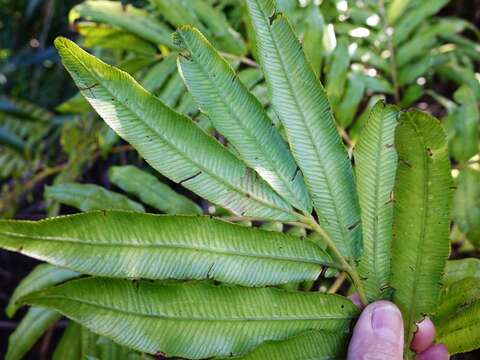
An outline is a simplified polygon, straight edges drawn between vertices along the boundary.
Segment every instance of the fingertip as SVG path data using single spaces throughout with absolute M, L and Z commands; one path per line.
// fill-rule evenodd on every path
M 400 310 L 392 303 L 386 301 L 378 301 L 368 305 L 363 311 L 354 329 L 352 339 L 349 345 L 348 354 L 348 359 L 353 360 L 369 358 L 377 358 L 382 355 L 382 359 L 389 360 L 401 360 L 403 352 L 403 322 Z
M 447 360 L 450 358 L 447 347 L 443 344 L 434 344 L 427 349 L 416 357 L 417 360 Z
M 429 348 L 433 342 L 435 337 L 435 327 L 432 321 L 426 316 L 422 321 L 417 324 L 417 330 L 412 341 L 411 345 L 411 349 L 418 353 L 422 352 Z

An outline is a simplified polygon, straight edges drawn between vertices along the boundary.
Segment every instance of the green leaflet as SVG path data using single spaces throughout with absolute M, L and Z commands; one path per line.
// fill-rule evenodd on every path
M 88 48 L 98 47 L 107 49 L 111 49 L 129 51 L 136 53 L 141 56 L 149 57 L 150 58 L 156 56 L 156 48 L 152 43 L 137 36 L 129 32 L 108 26 L 101 26 L 88 22 L 85 24 L 81 23 L 76 25 L 78 31 L 82 37 L 82 45 Z
M 343 128 L 347 128 L 353 121 L 359 105 L 363 98 L 364 93 L 365 89 L 365 83 L 362 76 L 351 72 L 348 76 L 348 80 L 345 92 L 341 101 L 338 105 L 335 110 L 335 114 L 338 124 Z
M 395 60 L 396 64 L 399 68 L 404 66 L 408 63 L 422 55 L 428 54 L 433 47 L 438 44 L 437 37 L 440 35 L 464 31 L 466 24 L 464 21 L 458 21 L 455 19 L 442 18 L 441 20 L 420 28 L 417 34 L 410 39 L 406 43 L 399 46 L 395 53 Z
M 361 46 L 351 49 L 353 50 L 350 56 L 352 62 L 359 62 L 367 64 L 374 68 L 382 70 L 387 74 L 389 70 L 389 64 L 388 60 L 384 59 L 379 54 L 367 47 Z M 350 48 L 349 51 L 350 53 Z
M 467 161 L 479 151 L 479 141 L 478 136 L 480 128 L 480 115 L 479 106 L 475 94 L 471 88 L 463 84 L 454 94 L 455 100 L 460 104 L 461 104 L 453 114 L 454 122 L 453 126 L 454 130 L 454 134 L 450 140 L 450 151 L 452 156 L 459 161 Z
M 351 322 L 359 311 L 349 300 L 339 296 L 314 293 L 289 292 L 271 288 L 250 288 L 219 286 L 196 282 L 178 283 L 166 283 L 94 278 L 71 281 L 66 284 L 33 294 L 23 299 L 26 303 L 53 308 L 97 333 L 108 337 L 123 345 L 152 354 L 160 352 L 168 356 L 176 356 L 197 359 L 216 356 L 228 356 L 244 354 L 264 341 L 285 339 L 306 330 L 326 330 L 344 333 L 348 331 Z
M 28 311 L 9 338 L 8 350 L 5 356 L 5 360 L 21 360 L 23 357 L 32 347 L 50 326 L 54 324 L 61 316 L 59 313 L 53 310 L 43 308 L 32 307 Z
M 149 69 L 141 81 L 141 85 L 149 92 L 155 92 L 161 88 L 171 74 L 175 73 L 176 69 L 176 53 L 171 53 L 158 62 Z
M 432 56 L 429 54 L 427 54 L 422 58 L 401 68 L 398 72 L 398 83 L 401 87 L 409 84 L 415 81 L 419 77 L 425 74 L 432 66 Z
M 8 96 L 0 95 L 0 115 L 10 116 L 19 120 L 22 120 L 30 122 L 42 122 L 51 123 L 54 119 L 54 114 L 48 110 L 35 104 L 25 100 Z
M 448 3 L 448 0 L 430 0 L 428 1 L 422 1 L 419 5 L 411 7 L 410 11 L 406 12 L 400 19 L 395 26 L 395 30 L 393 34 L 393 45 L 396 46 L 400 45 L 403 41 L 407 39 L 414 29 L 421 25 L 424 20 L 431 16 L 435 14 L 444 6 Z
M 405 325 L 405 352 L 409 351 L 409 345 L 418 321 L 424 316 L 434 312 L 438 302 L 445 263 L 449 253 L 449 215 L 452 184 L 446 139 L 440 124 L 436 119 L 418 111 L 402 113 L 396 132 L 395 143 L 399 159 L 395 187 L 394 226 L 394 237 L 392 251 L 392 270 L 391 285 L 394 290 L 393 299 L 402 312 Z
M 450 284 L 443 289 L 440 301 L 435 313 L 434 320 L 438 323 L 447 322 L 449 318 L 464 310 L 475 302 L 480 300 L 480 278 L 476 277 L 466 277 L 459 281 Z
M 465 168 L 460 173 L 457 179 L 457 189 L 454 198 L 453 216 L 459 228 L 476 247 L 480 246 L 480 171 L 470 168 Z
M 133 350 L 124 347 L 115 343 L 109 339 L 95 334 L 86 328 L 72 321 L 70 321 L 53 355 L 53 360 L 89 360 L 93 359 L 104 360 L 128 360 L 151 359 L 150 357 L 138 353 Z
M 158 94 L 158 98 L 162 101 L 162 103 L 171 108 L 175 109 L 178 102 L 181 97 L 187 90 L 185 85 L 179 73 L 175 72 L 166 83 L 164 88 L 162 88 Z
M 237 55 L 244 55 L 247 50 L 246 46 L 240 34 L 231 27 L 224 14 L 203 0 L 153 0 L 153 2 L 160 12 L 174 27 L 178 28 L 184 25 L 191 25 L 197 28 L 220 50 Z
M 126 196 L 107 190 L 99 185 L 91 184 L 69 183 L 64 183 L 46 187 L 44 194 L 45 198 L 57 201 L 61 203 L 74 207 L 84 212 L 88 211 L 108 209 L 136 211 L 141 212 L 145 211 L 144 207 L 140 204 L 127 198 Z
M 189 119 L 175 112 L 163 104 L 160 100 L 144 90 L 127 74 L 104 63 L 84 51 L 72 42 L 63 38 L 58 38 L 55 43 L 65 66 L 76 82 L 82 93 L 100 115 L 121 137 L 130 142 L 152 167 L 172 180 L 179 183 L 208 200 L 241 215 L 277 220 L 290 221 L 297 219 L 290 206 L 229 151 L 201 130 Z
M 394 92 L 393 86 L 384 77 L 380 76 L 374 76 L 364 75 L 363 80 L 365 84 L 366 89 L 371 91 L 375 93 L 380 93 L 383 97 L 384 95 L 382 94 L 393 94 Z
M 445 289 L 434 320 L 436 327 L 436 341 L 440 342 L 446 345 L 451 355 L 458 353 L 471 351 L 477 349 L 480 342 L 480 334 L 478 331 L 478 324 L 480 320 L 480 278 L 471 278 L 471 277 L 452 284 Z
M 78 91 L 77 93 L 56 107 L 55 110 L 60 113 L 65 114 L 83 114 L 92 110 L 91 106 L 89 104 L 81 94 Z
M 393 190 L 397 165 L 397 156 L 394 146 L 395 130 L 399 113 L 398 109 L 380 102 L 371 110 L 369 118 L 362 131 L 359 140 L 354 149 L 355 169 L 361 213 L 363 236 L 363 252 L 358 269 L 363 283 L 367 298 L 370 301 L 386 298 L 390 277 L 390 264 L 393 215 Z
M 81 359 L 87 359 L 91 360 L 96 358 L 98 356 L 98 352 L 97 343 L 99 336 L 88 329 L 82 326 L 80 329 L 80 349 Z
M 480 61 L 480 54 L 477 47 L 478 43 L 467 38 L 463 36 L 450 32 L 451 33 L 445 33 L 441 34 L 442 38 L 457 45 L 460 52 L 465 54 L 469 57 L 478 62 Z M 466 22 L 463 27 L 469 27 L 470 23 Z M 458 24 L 460 28 L 462 24 Z
M 394 0 L 389 3 L 389 5 L 387 9 L 387 14 L 388 24 L 393 25 L 396 21 L 404 12 L 412 2 L 412 0 Z
M 158 45 L 162 44 L 171 47 L 173 46 L 170 36 L 170 31 L 168 27 L 161 23 L 153 17 L 149 16 L 148 12 L 142 9 L 136 8 L 128 4 L 124 9 L 122 4 L 117 1 L 102 1 L 104 0 L 94 1 L 89 0 L 75 6 L 72 10 L 71 18 L 78 14 L 79 16 L 88 18 L 94 21 L 115 26 L 126 31 L 134 34 L 141 38 L 148 40 Z
M 410 85 L 405 89 L 399 105 L 402 108 L 408 108 L 418 100 L 424 95 L 424 87 L 415 83 Z
M 41 264 L 33 268 L 35 269 L 25 277 L 21 281 L 10 298 L 6 311 L 8 317 L 13 317 L 19 307 L 17 303 L 18 299 L 28 294 L 48 287 L 80 276 L 79 273 L 66 269 L 61 268 L 48 264 Z
M 109 180 L 124 191 L 135 195 L 145 203 L 159 210 L 169 214 L 203 214 L 202 209 L 190 199 L 172 190 L 169 186 L 158 180 L 155 176 L 132 165 L 125 166 L 111 166 L 108 173 Z
M 25 221 L 0 221 L 0 247 L 23 253 L 36 258 L 86 274 L 121 278 L 176 279 L 214 279 L 220 281 L 252 286 L 270 285 L 297 281 L 317 279 L 323 265 L 332 265 L 332 258 L 310 241 L 278 233 L 243 227 L 207 217 L 191 216 L 171 216 L 113 211 L 102 211 L 54 218 L 37 222 Z
M 464 258 L 466 259 L 452 260 L 448 260 L 446 264 L 444 277 L 443 282 L 445 286 L 447 286 L 453 283 L 461 280 L 468 277 L 480 277 L 480 259 L 474 258 Z
M 417 58 L 426 55 L 430 56 L 430 51 L 437 43 L 435 35 L 427 30 L 422 32 L 421 32 L 416 36 L 405 44 L 398 48 L 395 54 L 395 62 L 399 69 L 400 68 L 406 66 Z
M 276 360 L 280 359 L 285 360 L 324 360 L 345 359 L 345 353 L 347 336 L 344 334 L 335 333 L 327 331 L 308 331 L 283 341 L 272 341 L 264 343 L 249 353 L 236 359 L 241 360 Z
M 474 71 L 467 67 L 464 67 L 454 63 L 449 63 L 439 67 L 438 70 L 439 75 L 460 85 L 466 85 L 470 87 L 473 92 L 476 96 L 477 100 L 480 100 L 480 82 L 476 78 Z
M 275 3 L 271 0 L 248 0 L 247 3 L 252 21 L 255 28 L 259 55 L 269 89 L 271 93 L 272 103 L 286 130 L 292 152 L 303 173 L 322 227 L 328 232 L 341 254 L 350 259 L 358 258 L 361 252 L 361 228 L 359 220 L 359 211 L 351 164 L 336 128 L 326 93 L 306 59 L 296 36 L 284 15 L 275 11 Z
M 330 57 L 326 77 L 326 91 L 332 108 L 335 109 L 341 100 L 344 93 L 349 67 L 349 54 L 348 49 L 349 43 L 347 38 L 340 38 L 337 43 L 335 49 Z
M 52 356 L 52 360 L 82 360 L 81 348 L 81 344 L 82 334 L 80 325 L 72 321 L 70 321 L 65 330 Z
M 0 127 L 0 145 L 8 147 L 17 152 L 21 155 L 23 156 L 25 153 L 27 144 L 24 142 L 22 138 L 11 132 L 7 129 L 2 127 Z
M 99 360 L 130 360 L 151 359 L 151 357 L 135 352 L 135 351 L 122 346 L 105 337 L 99 337 L 96 344 L 98 349 L 99 356 Z
M 204 114 L 208 116 L 217 130 L 225 136 L 238 152 L 243 160 L 253 169 L 281 195 L 297 208 L 306 213 L 311 213 L 310 199 L 306 189 L 302 174 L 299 170 L 287 146 L 267 115 L 262 105 L 248 90 L 238 78 L 231 67 L 196 29 L 186 26 L 177 31 L 174 40 L 178 47 L 182 48 L 184 52 L 178 59 L 179 69 L 190 91 Z
M 303 48 L 306 57 L 310 62 L 314 71 L 317 75 L 321 73 L 323 54 L 323 40 L 325 24 L 322 14 L 318 5 L 311 1 L 306 10 L 305 26 L 303 34 Z

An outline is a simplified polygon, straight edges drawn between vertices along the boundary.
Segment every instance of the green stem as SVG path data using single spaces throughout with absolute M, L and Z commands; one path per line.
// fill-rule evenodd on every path
M 354 263 L 347 261 L 343 255 L 339 251 L 332 239 L 328 234 L 319 224 L 312 216 L 306 216 L 302 217 L 302 221 L 321 236 L 323 237 L 328 247 L 332 254 L 335 258 L 340 264 L 342 268 L 349 276 L 358 293 L 360 299 L 364 304 L 368 304 L 368 302 L 359 276 L 356 267 Z

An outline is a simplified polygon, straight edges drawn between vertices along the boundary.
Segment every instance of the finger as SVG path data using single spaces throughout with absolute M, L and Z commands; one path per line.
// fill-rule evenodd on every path
M 367 306 L 362 313 L 354 329 L 352 339 L 349 344 L 347 360 L 373 359 L 394 360 L 402 360 L 403 354 L 403 323 L 400 311 L 394 304 L 387 301 L 378 301 Z
M 424 320 L 417 324 L 417 330 L 414 336 L 413 340 L 411 344 L 411 349 L 418 353 L 422 352 L 429 348 L 433 342 L 435 337 L 435 327 L 432 321 L 428 318 L 424 318 Z
M 419 360 L 448 360 L 449 358 L 448 350 L 445 345 L 441 344 L 434 344 L 425 351 L 418 355 L 417 355 L 416 359 Z

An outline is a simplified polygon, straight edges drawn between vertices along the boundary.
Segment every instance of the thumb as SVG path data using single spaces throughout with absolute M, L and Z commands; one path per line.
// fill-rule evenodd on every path
M 404 335 L 403 322 L 400 311 L 393 303 L 386 301 L 378 301 L 367 306 L 363 311 L 355 326 L 348 350 L 347 360 L 402 360 L 403 356 Z

